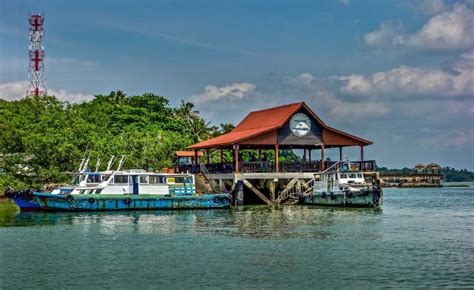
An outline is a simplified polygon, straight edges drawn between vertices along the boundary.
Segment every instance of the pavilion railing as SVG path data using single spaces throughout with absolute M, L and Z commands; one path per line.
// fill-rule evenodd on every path
M 322 169 L 320 160 L 316 161 L 283 161 L 279 163 L 278 172 L 318 172 Z M 239 162 L 239 172 L 244 173 L 253 173 L 276 172 L 276 165 L 274 161 L 251 161 Z M 206 163 L 205 165 L 209 174 L 218 174 L 235 172 L 234 164 L 230 163 Z M 376 164 L 374 160 L 370 160 L 368 161 L 350 161 L 351 169 L 367 171 L 376 171 Z M 200 173 L 200 167 L 192 165 L 175 165 L 175 172 L 179 172 Z M 326 169 L 337 163 L 337 161 L 324 161 L 324 168 Z M 336 166 L 339 168 L 345 163 L 340 163 Z

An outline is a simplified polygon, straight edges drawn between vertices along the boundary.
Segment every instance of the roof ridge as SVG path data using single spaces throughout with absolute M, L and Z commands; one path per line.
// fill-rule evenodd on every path
M 279 127 L 278 125 L 275 125 L 271 126 L 266 126 L 254 128 L 244 129 L 240 129 L 237 131 L 234 130 L 239 128 L 238 127 L 237 125 L 232 131 L 231 131 L 227 133 L 225 134 L 227 134 L 231 133 L 235 131 L 236 132 L 241 132 L 254 130 L 261 129 L 267 129 Z
M 277 109 L 284 107 L 287 107 L 292 106 L 297 104 L 300 105 L 304 104 L 304 102 L 302 101 L 300 102 L 296 102 L 288 104 L 281 105 L 274 107 L 272 107 L 264 109 L 253 111 L 249 112 L 248 116 L 249 115 L 253 113 L 262 112 Z

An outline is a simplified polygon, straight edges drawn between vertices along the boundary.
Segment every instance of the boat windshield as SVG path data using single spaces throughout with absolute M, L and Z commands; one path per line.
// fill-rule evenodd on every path
M 99 174 L 88 174 L 87 179 L 87 183 L 100 183 L 101 181 L 101 175 Z

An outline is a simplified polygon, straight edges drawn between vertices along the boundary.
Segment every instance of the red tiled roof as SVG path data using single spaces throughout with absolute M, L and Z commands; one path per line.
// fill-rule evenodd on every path
M 244 140 L 263 134 L 282 127 L 291 117 L 295 113 L 303 107 L 320 123 L 322 127 L 327 127 L 340 133 L 345 134 L 349 137 L 357 139 L 364 142 L 370 142 L 327 126 L 304 102 L 299 102 L 257 111 L 250 112 L 231 132 L 190 146 L 187 148 L 194 149 L 212 148 L 232 145 Z
M 199 143 L 187 148 L 196 149 L 230 145 L 234 144 L 239 141 L 259 135 L 283 126 L 291 115 L 303 106 L 304 103 L 300 102 L 257 111 L 250 112 L 231 132 Z

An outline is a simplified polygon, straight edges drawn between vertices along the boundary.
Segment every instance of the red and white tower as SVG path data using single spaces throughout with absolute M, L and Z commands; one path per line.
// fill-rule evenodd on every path
M 29 50 L 29 71 L 28 75 L 29 85 L 27 93 L 27 96 L 43 96 L 47 94 L 46 87 L 46 83 L 44 63 L 44 58 L 45 56 L 43 42 L 44 23 L 44 19 L 45 19 L 43 14 L 29 14 L 28 21 L 29 19 L 29 37 L 30 41 Z

